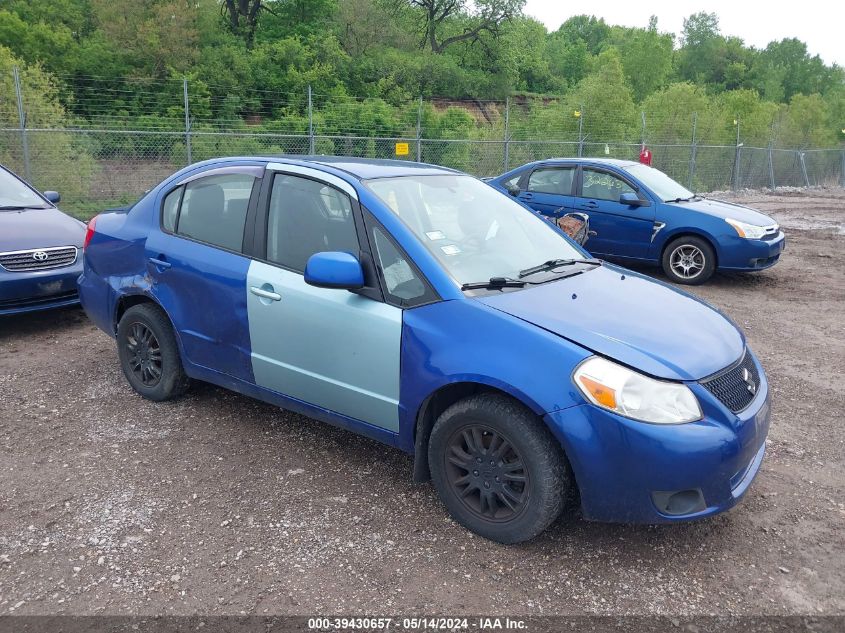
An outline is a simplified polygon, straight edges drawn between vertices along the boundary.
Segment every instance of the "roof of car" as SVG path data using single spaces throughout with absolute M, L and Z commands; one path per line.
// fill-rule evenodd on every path
M 280 162 L 309 163 L 322 165 L 344 171 L 360 179 L 365 179 L 417 175 L 455 174 L 460 172 L 444 167 L 423 163 L 401 160 L 359 158 L 355 157 L 335 156 L 303 155 L 284 155 L 273 158 Z
M 535 162 L 550 163 L 562 163 L 577 162 L 603 164 L 612 165 L 620 167 L 630 166 L 638 164 L 636 161 L 621 159 L 610 158 L 576 157 L 572 157 L 566 158 L 563 157 L 559 158 L 553 158 L 537 161 Z

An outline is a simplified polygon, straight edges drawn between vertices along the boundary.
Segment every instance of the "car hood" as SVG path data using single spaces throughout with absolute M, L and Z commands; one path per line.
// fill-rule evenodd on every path
M 719 371 L 737 360 L 746 346 L 743 334 L 726 316 L 708 304 L 693 296 L 640 274 L 611 265 L 604 264 L 582 274 L 518 291 L 485 296 L 476 299 L 487 305 L 572 341 L 592 351 L 659 378 L 674 380 L 697 380 Z
M 83 223 L 52 207 L 45 209 L 31 209 L 23 211 L 0 211 L 0 252 L 73 245 L 81 248 L 86 230 Z
M 770 226 L 778 223 L 774 219 L 760 212 L 745 206 L 719 200 L 704 198 L 704 199 L 687 202 L 675 203 L 666 203 L 675 208 L 704 213 L 718 218 L 731 218 L 739 221 L 758 226 Z

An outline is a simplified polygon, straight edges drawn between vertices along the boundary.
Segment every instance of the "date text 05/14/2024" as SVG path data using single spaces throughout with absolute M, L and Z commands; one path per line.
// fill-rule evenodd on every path
M 308 619 L 308 629 L 322 631 L 347 630 L 389 630 L 392 626 L 401 630 L 445 630 L 449 631 L 462 630 L 525 630 L 527 626 L 525 620 L 496 617 L 483 617 L 475 618 L 453 617 L 407 617 L 403 618 L 387 617 L 356 617 L 344 618 L 317 617 Z

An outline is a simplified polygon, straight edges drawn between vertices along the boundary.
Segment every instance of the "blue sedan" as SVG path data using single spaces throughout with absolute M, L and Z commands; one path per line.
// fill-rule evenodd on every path
M 85 224 L 59 211 L 54 205 L 60 200 L 56 192 L 46 192 L 42 195 L 11 172 L 0 166 L 0 316 L 23 313 L 78 304 L 77 279 L 82 271 L 81 250 L 85 233 Z
M 412 454 L 416 481 L 432 480 L 444 504 L 459 523 L 488 538 L 509 544 L 536 536 L 564 511 L 566 499 L 577 490 L 583 515 L 592 520 L 660 523 L 702 518 L 736 505 L 758 472 L 763 456 L 770 409 L 767 378 L 736 325 L 710 306 L 670 286 L 592 258 L 553 225 L 474 177 L 432 165 L 335 157 L 221 158 L 189 166 L 155 187 L 130 209 L 100 214 L 89 224 L 79 293 L 88 316 L 117 342 L 117 355 L 128 383 L 141 395 L 156 402 L 178 397 L 199 379 L 362 434 Z
M 555 216 L 574 211 L 588 214 L 591 232 L 587 248 L 596 256 L 625 263 L 643 263 L 661 266 L 668 278 L 677 283 L 694 285 L 704 283 L 717 270 L 748 272 L 769 268 L 777 262 L 785 246 L 784 236 L 774 219 L 747 207 L 706 198 L 691 192 L 659 170 L 631 161 L 589 158 L 585 159 L 552 159 L 530 163 L 488 181 L 493 186 L 512 195 L 528 206 L 545 215 Z

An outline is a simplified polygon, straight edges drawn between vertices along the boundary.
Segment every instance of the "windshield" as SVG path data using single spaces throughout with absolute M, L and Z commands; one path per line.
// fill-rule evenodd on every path
M 584 259 L 583 255 L 544 220 L 488 185 L 470 176 L 456 175 L 414 176 L 371 180 L 365 184 L 408 225 L 418 238 L 460 285 L 488 280 L 494 277 L 517 278 L 521 270 L 555 259 Z
M 4 208 L 47 208 L 45 201 L 36 193 L 10 173 L 0 168 L 0 211 Z
M 659 170 L 643 164 L 630 165 L 623 168 L 625 170 L 640 181 L 664 202 L 672 200 L 690 198 L 696 195 L 684 187 Z

